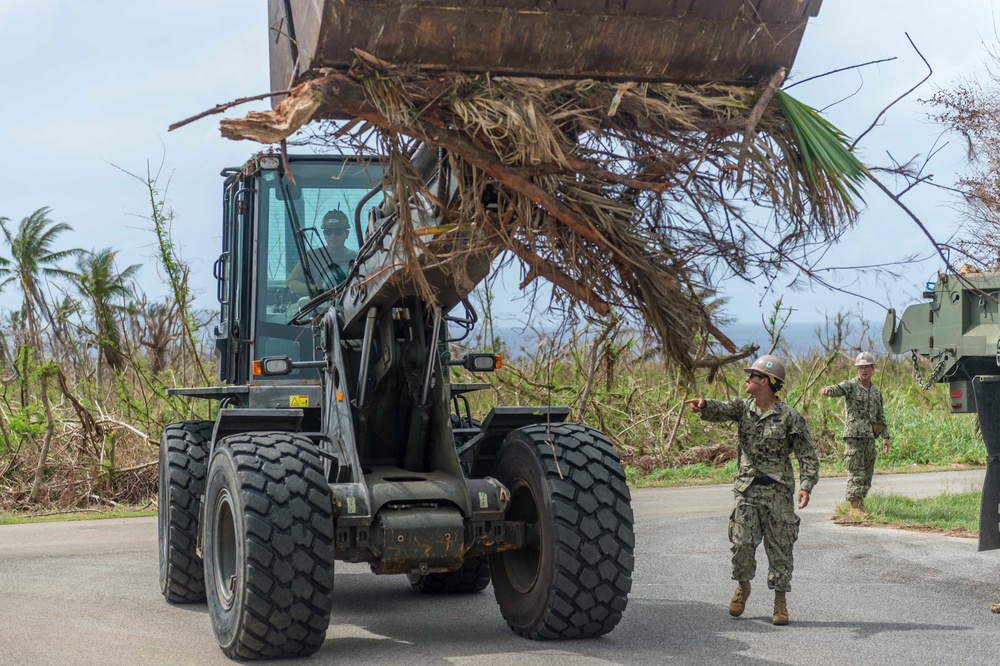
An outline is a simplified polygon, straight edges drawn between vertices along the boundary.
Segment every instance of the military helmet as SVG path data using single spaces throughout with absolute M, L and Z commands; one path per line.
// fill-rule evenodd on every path
M 783 384 L 786 375 L 784 366 L 781 360 L 775 355 L 767 354 L 758 358 L 748 367 L 743 370 L 748 373 L 757 372 L 766 375 L 775 381 L 769 382 L 773 385 L 776 382 Z
M 859 367 L 864 366 L 875 366 L 875 360 L 872 354 L 868 352 L 862 352 L 857 355 L 854 365 Z

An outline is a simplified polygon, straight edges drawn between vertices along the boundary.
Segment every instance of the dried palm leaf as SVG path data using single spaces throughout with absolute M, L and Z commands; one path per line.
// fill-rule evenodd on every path
M 396 201 L 431 196 L 407 159 L 415 140 L 445 149 L 462 186 L 445 220 L 466 230 L 464 252 L 492 244 L 511 251 L 524 265 L 524 287 L 540 275 L 560 286 L 556 297 L 585 304 L 601 315 L 614 310 L 638 314 L 660 338 L 665 355 L 687 371 L 693 367 L 694 339 L 712 325 L 701 296 L 724 275 L 771 279 L 788 261 L 808 269 L 811 248 L 836 239 L 856 218 L 855 198 L 865 170 L 844 145 L 843 135 L 812 111 L 779 91 L 776 104 L 761 103 L 761 89 L 717 85 L 631 84 L 421 73 L 362 59 L 351 73 L 332 73 L 299 86 L 273 113 L 287 123 L 283 105 L 308 106 L 295 99 L 322 100 L 311 120 L 355 118 L 372 126 L 389 165 L 388 178 Z M 369 151 L 373 136 L 345 133 L 338 123 L 310 124 L 305 140 L 336 146 L 340 150 Z M 274 140 L 265 114 L 250 114 L 247 119 L 222 121 L 224 136 Z M 403 242 L 416 249 L 424 240 L 411 229 L 400 234 Z M 495 213 L 482 203 L 487 197 L 497 202 Z M 403 226 L 411 225 L 402 206 Z

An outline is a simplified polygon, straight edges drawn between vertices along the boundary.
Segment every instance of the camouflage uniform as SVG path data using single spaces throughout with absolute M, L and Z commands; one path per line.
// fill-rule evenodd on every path
M 876 457 L 876 438 L 889 438 L 883 409 L 882 392 L 873 384 L 867 389 L 857 377 L 829 387 L 831 397 L 844 397 L 846 410 L 843 434 L 845 445 L 845 465 L 849 473 L 846 496 L 847 500 L 864 499 L 870 490 Z
M 725 402 L 708 399 L 700 414 L 704 421 L 734 421 L 738 422 L 739 464 L 734 483 L 735 507 L 730 518 L 729 535 L 732 544 L 733 580 L 748 581 L 754 578 L 756 567 L 756 549 L 763 539 L 769 566 L 768 587 L 780 592 L 789 592 L 793 568 L 793 545 L 798 535 L 800 520 L 794 512 L 795 481 L 790 455 L 794 453 L 800 465 L 800 489 L 810 493 L 818 480 L 819 463 L 805 420 L 796 410 L 780 400 L 762 413 L 752 397 Z

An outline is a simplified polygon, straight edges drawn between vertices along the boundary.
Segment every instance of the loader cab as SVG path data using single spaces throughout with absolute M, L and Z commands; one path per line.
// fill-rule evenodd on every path
M 319 384 L 319 370 L 309 368 L 296 370 L 279 380 L 254 378 L 251 362 L 266 356 L 287 356 L 296 361 L 321 359 L 309 326 L 292 326 L 287 323 L 302 303 L 335 285 L 360 247 L 354 211 L 361 206 L 359 219 L 366 219 L 368 209 L 381 203 L 381 195 L 366 197 L 380 182 L 381 169 L 377 160 L 342 156 L 289 156 L 285 165 L 280 156 L 260 154 L 240 168 L 224 169 L 223 224 L 222 252 L 214 267 L 221 318 L 215 332 L 220 379 L 228 385 L 263 385 L 274 382 Z M 349 221 L 349 231 L 333 254 L 322 224 L 333 210 L 337 219 Z M 264 401 L 250 399 L 259 406 L 267 406 L 266 391 Z

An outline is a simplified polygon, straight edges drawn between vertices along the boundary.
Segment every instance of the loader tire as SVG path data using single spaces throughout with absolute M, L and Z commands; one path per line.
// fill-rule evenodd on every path
M 532 425 L 509 433 L 499 451 L 493 475 L 511 491 L 511 502 L 505 520 L 528 523 L 528 547 L 491 556 L 493 587 L 502 615 L 513 631 L 523 637 L 543 640 L 594 637 L 609 633 L 621 620 L 631 587 L 634 562 L 633 516 L 625 474 L 611 442 L 601 433 L 580 424 Z
M 491 580 L 489 558 L 485 556 L 470 556 L 465 559 L 461 568 L 453 572 L 439 572 L 422 575 L 418 574 L 408 574 L 410 585 L 415 591 L 426 594 L 456 594 L 481 592 L 489 585 Z
M 205 601 L 205 590 L 203 564 L 196 551 L 199 528 L 198 522 L 200 503 L 204 491 L 210 441 L 214 424 L 212 421 L 186 421 L 168 424 L 162 433 L 159 452 L 158 493 L 159 572 L 161 592 L 169 603 L 195 603 Z
M 212 454 L 206 484 L 204 530 L 204 554 L 207 600 L 212 626 L 224 654 L 235 659 L 268 659 L 310 655 L 322 646 L 330 618 L 334 577 L 334 525 L 331 500 L 318 450 L 309 438 L 294 433 L 274 432 L 235 434 L 219 442 Z

